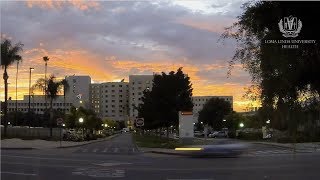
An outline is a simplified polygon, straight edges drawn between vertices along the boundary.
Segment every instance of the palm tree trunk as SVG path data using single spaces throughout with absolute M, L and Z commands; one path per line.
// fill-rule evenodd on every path
M 8 79 L 9 77 L 7 73 L 7 68 L 5 65 L 4 69 L 4 73 L 3 75 L 5 90 L 5 95 L 4 110 L 4 137 L 6 137 L 7 133 L 7 124 L 8 126 L 7 117 L 7 103 L 8 87 Z
M 44 93 L 45 97 L 44 95 L 45 99 L 45 110 L 47 110 L 47 95 L 46 97 L 47 91 L 47 76 L 46 78 L 47 70 L 47 62 L 45 62 L 45 87 L 44 91 L 46 91 Z

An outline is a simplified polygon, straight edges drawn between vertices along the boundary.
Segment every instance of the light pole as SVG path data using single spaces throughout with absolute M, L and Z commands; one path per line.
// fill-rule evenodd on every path
M 80 118 L 79 119 L 79 123 L 81 124 L 82 130 L 82 136 L 84 140 L 84 128 L 82 124 L 83 124 L 84 120 L 82 117 Z
M 35 69 L 30 67 L 29 70 L 29 97 L 28 110 L 29 114 L 30 112 L 30 106 L 31 92 L 31 72 Z

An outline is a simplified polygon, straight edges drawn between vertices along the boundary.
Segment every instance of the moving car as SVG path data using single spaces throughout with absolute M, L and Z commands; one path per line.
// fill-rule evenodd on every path
M 243 143 L 227 140 L 220 140 L 213 144 L 207 145 L 190 146 L 181 148 L 177 148 L 174 150 L 179 151 L 188 155 L 199 157 L 205 156 L 222 157 L 234 157 L 238 156 L 247 151 L 249 146 L 245 143 Z

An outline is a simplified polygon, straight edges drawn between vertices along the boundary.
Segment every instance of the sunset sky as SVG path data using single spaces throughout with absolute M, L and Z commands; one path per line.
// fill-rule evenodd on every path
M 18 93 L 18 100 L 28 93 L 29 67 L 34 67 L 32 78 L 33 83 L 39 78 L 44 77 L 44 67 L 43 56 L 49 56 L 48 69 L 48 74 L 53 74 L 60 78 L 69 75 L 90 75 L 93 82 L 119 81 L 124 78 L 127 82 L 130 74 L 151 74 L 155 72 L 166 72 L 183 67 L 183 71 L 189 75 L 193 84 L 193 95 L 234 95 L 234 107 L 236 111 L 243 111 L 250 102 L 242 98 L 246 87 L 251 85 L 249 73 L 245 72 L 240 64 L 236 64 L 230 77 L 227 77 L 228 67 L 228 62 L 233 56 L 236 46 L 235 42 L 230 40 L 224 41 L 218 41 L 225 28 L 231 25 L 236 21 L 236 17 L 242 12 L 241 6 L 245 1 L 241 0 L 183 1 L 134 1 L 29 1 L 1 2 L 1 36 L 10 39 L 14 43 L 19 41 L 24 44 L 22 55 L 23 61 L 19 68 Z M 9 97 L 15 98 L 15 80 L 16 64 L 9 68 Z M 1 81 L 0 100 L 4 101 L 4 85 Z

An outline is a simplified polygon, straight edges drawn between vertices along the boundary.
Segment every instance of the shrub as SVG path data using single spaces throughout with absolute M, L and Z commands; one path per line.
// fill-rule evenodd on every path
M 249 140 L 261 140 L 263 136 L 261 132 L 239 132 L 238 138 L 240 139 Z

